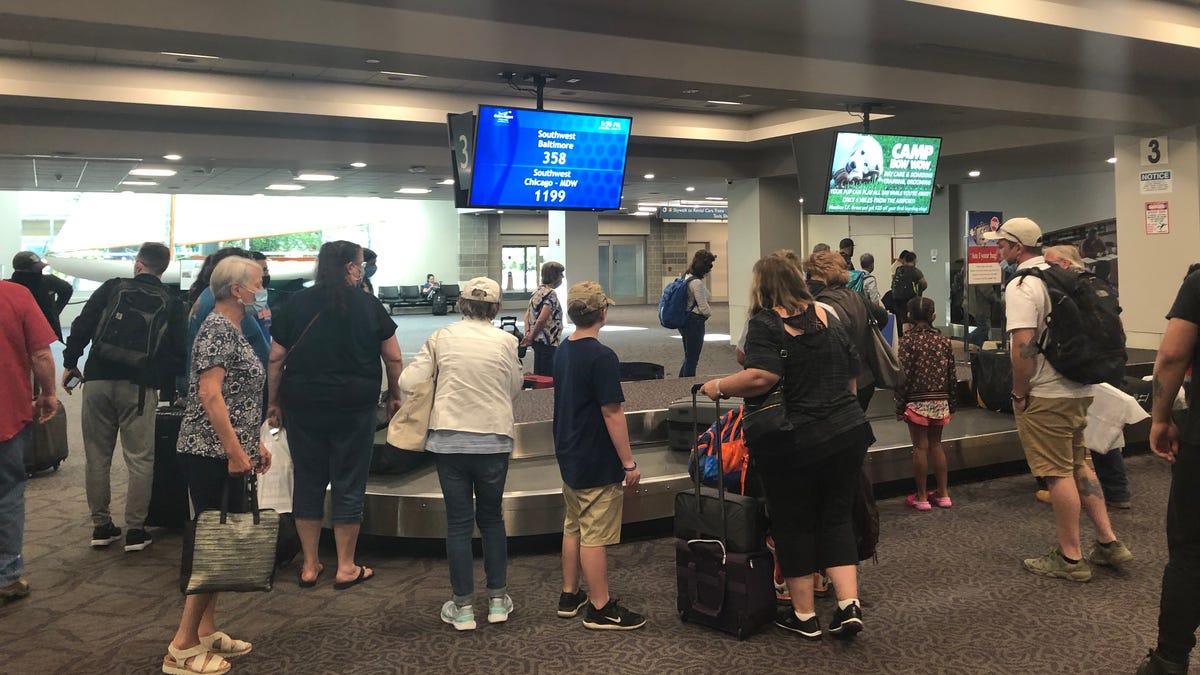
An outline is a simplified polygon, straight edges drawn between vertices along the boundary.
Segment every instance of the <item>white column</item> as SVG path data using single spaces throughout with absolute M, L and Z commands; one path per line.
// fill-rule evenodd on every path
M 548 211 L 548 248 L 547 259 L 561 262 L 565 267 L 565 280 L 558 290 L 565 314 L 567 290 L 571 284 L 583 281 L 594 281 L 599 279 L 598 246 L 598 214 L 594 212 L 564 211 Z
M 801 216 L 799 188 L 793 177 L 733 181 L 729 188 L 728 254 L 729 320 L 731 340 L 735 344 L 739 341 L 749 307 L 749 294 L 753 264 L 762 256 L 783 248 L 794 249 L 800 256 L 805 253 L 799 249 L 801 238 Z

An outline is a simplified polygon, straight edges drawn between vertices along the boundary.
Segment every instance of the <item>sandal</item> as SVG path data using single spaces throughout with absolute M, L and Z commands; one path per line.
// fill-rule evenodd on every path
M 298 581 L 298 586 L 303 589 L 309 589 L 315 587 L 320 577 L 324 570 L 324 565 L 319 563 L 318 563 L 316 576 L 311 580 L 305 580 L 303 577 L 303 568 L 297 573 Z
M 200 644 L 204 646 L 213 654 L 227 659 L 247 654 L 252 650 L 252 644 L 246 641 L 234 639 L 224 632 L 218 631 L 208 636 L 200 637 Z
M 367 575 L 367 567 L 360 565 L 358 571 L 358 575 L 355 579 L 348 581 L 338 581 L 333 584 L 333 589 L 339 591 L 346 590 L 354 586 L 374 578 L 375 574 L 373 569 L 370 575 Z
M 230 664 L 222 658 L 210 652 L 203 643 L 187 649 L 178 649 L 172 644 L 168 645 L 168 655 L 163 658 L 162 672 L 171 675 L 223 675 L 230 670 Z
M 937 490 L 928 492 L 928 500 L 940 508 L 952 508 L 952 501 L 950 497 L 946 496 L 941 496 Z
M 930 511 L 932 507 L 928 499 L 923 501 L 918 500 L 915 494 L 910 494 L 906 499 L 906 505 L 920 511 Z

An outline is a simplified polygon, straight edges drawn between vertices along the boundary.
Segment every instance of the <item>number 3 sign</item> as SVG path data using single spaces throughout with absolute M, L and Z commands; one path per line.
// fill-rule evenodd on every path
M 1169 163 L 1168 150 L 1168 141 L 1167 137 L 1152 137 L 1150 138 L 1142 138 L 1140 144 L 1140 162 L 1142 166 L 1150 166 L 1165 165 Z

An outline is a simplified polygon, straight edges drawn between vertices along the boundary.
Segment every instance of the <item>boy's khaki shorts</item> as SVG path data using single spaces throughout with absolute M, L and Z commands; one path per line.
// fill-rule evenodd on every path
M 623 508 L 623 484 L 617 483 L 611 485 L 575 490 L 564 484 L 563 493 L 565 506 L 564 535 L 578 537 L 582 546 L 597 547 L 619 544 L 620 540 Z

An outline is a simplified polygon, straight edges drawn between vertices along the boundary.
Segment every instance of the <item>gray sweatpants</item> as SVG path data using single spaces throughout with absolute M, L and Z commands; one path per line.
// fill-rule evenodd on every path
M 142 415 L 138 415 L 139 386 L 128 381 L 96 380 L 83 384 L 82 428 L 86 461 L 86 490 L 88 504 L 94 526 L 101 526 L 111 521 L 110 506 L 111 489 L 110 472 L 119 430 L 128 474 L 128 483 L 124 524 L 130 529 L 142 529 L 149 507 L 154 467 L 155 417 L 157 403 L 157 390 L 147 387 Z

